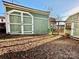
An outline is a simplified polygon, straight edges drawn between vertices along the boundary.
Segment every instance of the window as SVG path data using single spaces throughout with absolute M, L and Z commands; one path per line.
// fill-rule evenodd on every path
M 21 16 L 15 15 L 10 15 L 10 23 L 21 23 Z
M 33 31 L 33 16 L 29 13 L 18 11 L 20 12 L 16 11 L 14 11 L 9 14 L 10 28 L 10 33 L 15 34 L 27 34 L 31 33 L 32 35 Z
M 21 33 L 21 25 L 15 24 L 10 24 L 10 27 L 11 33 L 15 34 L 18 33 L 18 34 Z

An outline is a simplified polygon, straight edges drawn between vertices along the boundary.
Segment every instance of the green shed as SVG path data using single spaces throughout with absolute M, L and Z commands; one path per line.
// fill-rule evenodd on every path
M 66 23 L 66 31 L 65 32 L 69 34 L 73 37 L 75 37 L 79 38 L 79 12 L 76 13 L 71 15 L 67 18 Z
M 48 32 L 48 25 L 49 11 L 44 11 L 31 8 L 26 7 L 12 3 L 4 1 L 3 1 L 6 11 L 6 16 L 5 14 L 6 22 L 6 33 L 9 34 L 47 34 Z

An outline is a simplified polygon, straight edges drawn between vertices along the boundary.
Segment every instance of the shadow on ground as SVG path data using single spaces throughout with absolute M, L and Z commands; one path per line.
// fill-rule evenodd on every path
M 9 51 L 9 53 L 5 54 L 0 56 L 0 59 L 79 59 L 79 41 L 74 40 L 67 38 L 60 38 L 60 39 L 55 41 L 49 42 L 45 44 L 39 46 L 26 51 L 15 52 Z

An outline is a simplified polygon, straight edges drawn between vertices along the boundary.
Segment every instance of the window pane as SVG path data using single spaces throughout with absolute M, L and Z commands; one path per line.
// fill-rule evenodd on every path
M 31 17 L 23 17 L 23 23 L 26 24 L 32 24 L 32 20 Z
M 21 16 L 11 15 L 10 16 L 10 23 L 21 23 Z
M 32 25 L 24 25 L 24 31 L 32 31 Z
M 13 24 L 12 25 L 11 23 L 10 28 L 11 33 L 21 33 L 21 25 Z

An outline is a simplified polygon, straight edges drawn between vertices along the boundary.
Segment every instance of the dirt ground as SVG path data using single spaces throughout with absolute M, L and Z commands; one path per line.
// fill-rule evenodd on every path
M 79 59 L 79 41 L 77 40 L 76 40 L 69 38 L 65 38 L 63 37 L 57 40 L 54 40 L 41 45 L 37 46 L 25 51 L 16 52 L 8 51 L 10 52 L 6 54 L 6 53 L 0 56 L 0 59 Z

